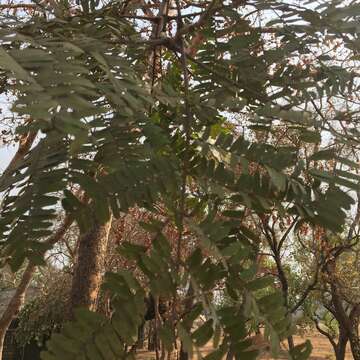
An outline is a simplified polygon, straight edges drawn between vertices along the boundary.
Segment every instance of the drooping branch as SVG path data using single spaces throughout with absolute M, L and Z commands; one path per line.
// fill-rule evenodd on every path
M 333 338 L 329 333 L 322 329 L 318 320 L 319 319 L 313 318 L 313 320 L 318 331 L 321 334 L 328 338 L 329 341 L 332 345 L 335 350 L 337 346 Z

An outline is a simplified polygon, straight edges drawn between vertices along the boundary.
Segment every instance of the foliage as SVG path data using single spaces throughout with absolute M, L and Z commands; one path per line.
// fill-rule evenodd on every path
M 22 347 L 31 341 L 35 340 L 39 345 L 43 346 L 53 332 L 57 332 L 59 331 L 64 320 L 64 315 L 69 311 L 67 302 L 69 290 L 69 276 L 67 275 L 53 273 L 54 276 L 50 283 L 46 284 L 46 289 L 39 289 L 39 294 L 22 309 L 19 316 L 19 323 L 16 332 L 16 342 Z

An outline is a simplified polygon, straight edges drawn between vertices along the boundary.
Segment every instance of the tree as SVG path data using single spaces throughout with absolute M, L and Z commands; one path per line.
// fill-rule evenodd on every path
M 344 282 L 340 278 L 356 279 L 357 270 L 351 273 L 346 270 L 352 257 L 350 254 L 358 247 L 358 194 L 351 191 L 351 195 L 356 202 L 354 208 L 348 212 L 348 232 L 335 237 L 318 225 L 312 226 L 295 216 L 285 217 L 275 213 L 270 217 L 263 218 L 258 220 L 258 228 L 262 229 L 265 244 L 261 259 L 268 257 L 273 261 L 262 267 L 278 279 L 285 298 L 288 310 L 292 315 L 301 310 L 307 320 L 313 320 L 317 330 L 328 338 L 338 359 L 344 359 L 346 346 L 351 333 L 355 350 L 352 355 L 356 358 L 357 326 L 357 304 L 354 300 L 351 304 L 344 295 Z M 356 153 L 344 145 L 333 150 L 341 157 L 357 163 Z M 327 168 L 336 172 L 342 165 L 335 161 L 324 163 L 320 161 L 316 166 L 322 169 Z M 289 347 L 293 346 L 293 341 L 289 338 Z M 352 287 L 348 286 L 348 291 Z
M 351 349 L 354 359 L 358 359 L 358 354 L 357 350 L 359 341 L 358 329 L 359 317 L 359 304 L 356 299 L 358 290 L 355 282 L 358 277 L 357 266 L 357 243 L 352 250 L 349 247 L 327 264 L 320 283 L 317 289 L 313 306 L 313 318 L 319 331 L 327 337 L 334 348 L 337 359 L 343 359 L 345 354 L 345 346 L 349 340 Z M 338 340 L 336 344 L 336 337 Z
M 340 232 L 353 199 L 340 186 L 356 188 L 351 168 L 337 175 L 302 165 L 301 149 L 250 139 L 251 128 L 264 129 L 269 136 L 279 128 L 293 126 L 298 136 L 319 140 L 325 130 L 344 141 L 356 140 L 357 134 L 341 133 L 328 122 L 319 123 L 312 112 L 321 113 L 319 105 L 325 96 L 347 95 L 356 89 L 357 72 L 334 65 L 323 51 L 327 38 L 341 39 L 343 48 L 354 57 L 358 48 L 356 23 L 359 11 L 356 4 L 326 4 L 303 7 L 292 4 L 265 1 L 155 2 L 110 2 L 103 6 L 96 2 L 83 0 L 78 7 L 70 2 L 51 3 L 47 9 L 34 4 L 35 16 L 18 21 L 8 18 L 7 27 L 1 35 L 0 65 L 7 79 L 5 88 L 14 95 L 13 110 L 19 117 L 32 118 L 17 129 L 21 134 L 40 133 L 34 145 L 12 170 L 2 175 L 0 189 L 5 193 L 1 208 L 0 237 L 2 250 L 14 272 L 26 261 L 41 263 L 39 249 L 46 250 L 43 239 L 51 234 L 50 228 L 60 202 L 70 218 L 77 222 L 85 249 L 93 243 L 92 251 L 80 253 L 81 262 L 99 264 L 96 252 L 108 221 L 136 205 L 158 215 L 157 203 L 163 205 L 168 219 L 141 224 L 151 235 L 151 245 L 146 247 L 123 243 L 121 253 L 140 270 L 155 300 L 162 296 L 172 301 L 172 312 L 165 323 L 157 323 L 160 337 L 169 353 L 179 337 L 187 356 L 214 337 L 215 349 L 210 356 L 217 359 L 228 353 L 239 357 L 244 353 L 251 355 L 247 321 L 265 324 L 274 355 L 279 349 L 279 339 L 290 336 L 291 324 L 282 295 L 275 290 L 271 280 L 256 275 L 258 239 L 242 219 L 244 211 L 262 217 L 279 210 L 335 232 Z M 111 319 L 91 311 L 90 301 L 78 301 L 89 309 L 74 310 L 74 323 L 64 327 L 61 335 L 54 335 L 43 358 L 126 357 L 125 345 L 132 346 L 144 315 L 144 286 L 128 271 L 107 274 L 104 286 L 112 295 L 113 314 Z M 210 296 L 218 285 L 225 286 L 233 301 L 230 306 L 215 310 Z M 230 130 L 225 117 L 243 113 L 244 134 Z M 175 246 L 171 246 L 163 230 L 168 221 L 178 230 Z M 294 359 L 305 357 L 310 353 L 309 343 L 292 348 L 291 355 Z M 99 272 L 89 274 L 88 266 L 79 271 L 93 278 L 94 299 L 100 284 Z M 204 310 L 211 315 L 209 320 L 192 332 L 194 321 Z M 315 149 L 311 160 L 331 159 L 335 154 Z M 180 295 L 192 287 L 194 292 L 188 307 Z M 182 250 L 194 237 L 198 241 L 189 256 Z M 86 201 L 81 200 L 71 192 L 72 188 L 80 188 Z M 273 289 L 266 296 L 261 296 L 261 288 Z M 266 24 L 262 17 L 274 13 Z

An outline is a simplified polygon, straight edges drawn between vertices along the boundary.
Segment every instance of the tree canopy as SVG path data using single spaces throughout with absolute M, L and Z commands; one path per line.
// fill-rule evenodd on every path
M 41 359 L 124 359 L 130 357 L 145 311 L 144 297 L 149 290 L 157 302 L 165 297 L 171 309 L 165 320 L 155 313 L 158 335 L 168 352 L 180 338 L 185 353 L 191 356 L 212 339 L 215 348 L 205 359 L 220 359 L 225 355 L 241 358 L 254 358 L 259 354 L 251 348 L 250 324 L 263 325 L 274 356 L 280 352 L 279 340 L 290 337 L 295 328 L 286 293 L 278 290 L 277 280 L 260 272 L 259 256 L 264 246 L 256 227 L 262 226 L 277 261 L 284 241 L 307 228 L 317 232 L 319 243 L 343 234 L 350 225 L 354 231 L 344 246 L 348 246 L 355 236 L 354 206 L 359 188 L 358 162 L 359 30 L 360 6 L 356 1 L 309 1 L 305 2 L 260 0 L 228 1 L 110 1 L 82 0 L 78 3 L 58 1 L 3 7 L 0 31 L 0 73 L 1 93 L 7 97 L 17 121 L 18 152 L 0 179 L 0 260 L 16 273 L 26 264 L 45 266 L 44 256 L 60 238 L 53 235 L 56 219 L 63 210 L 68 227 L 74 220 L 82 238 L 83 250 L 98 237 L 106 237 L 106 224 L 137 207 L 148 213 L 147 219 L 138 223 L 151 238 L 147 245 L 122 241 L 116 251 L 142 274 L 141 279 L 126 268 L 106 273 L 102 288 L 111 294 L 112 317 L 97 313 L 92 306 L 75 310 L 61 332 L 53 335 Z M 312 346 L 307 342 L 290 348 L 291 359 L 306 359 Z M 294 222 L 278 241 L 272 236 L 279 218 Z M 219 308 L 213 304 L 217 291 L 227 292 L 230 303 Z M 323 250 L 322 269 L 330 264 L 337 253 Z M 194 321 L 204 312 L 208 319 L 194 330 Z M 75 269 L 80 280 L 86 264 Z M 165 231 L 169 226 L 173 229 L 172 237 Z

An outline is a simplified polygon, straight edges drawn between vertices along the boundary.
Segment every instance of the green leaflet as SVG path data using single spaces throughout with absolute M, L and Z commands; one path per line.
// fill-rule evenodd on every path
M 47 346 L 47 351 L 41 354 L 41 359 L 55 359 L 61 357 L 65 354 L 68 359 L 100 360 L 117 359 L 124 359 L 127 355 L 123 350 L 125 342 L 130 345 L 135 341 L 137 334 L 137 327 L 141 324 L 144 313 L 144 302 L 143 291 L 139 287 L 135 280 L 130 273 L 123 273 L 123 275 L 118 275 L 114 274 L 116 281 L 116 285 L 112 286 L 109 282 L 107 286 L 110 289 L 113 296 L 121 295 L 121 303 L 114 303 L 116 311 L 112 319 L 108 319 L 102 315 L 100 315 L 85 309 L 76 310 L 74 322 L 66 324 L 63 328 L 61 333 L 53 335 Z M 141 306 L 135 306 L 136 302 Z

